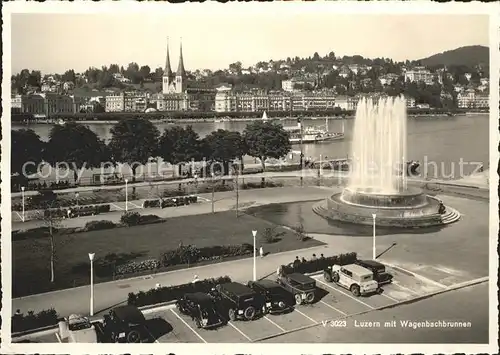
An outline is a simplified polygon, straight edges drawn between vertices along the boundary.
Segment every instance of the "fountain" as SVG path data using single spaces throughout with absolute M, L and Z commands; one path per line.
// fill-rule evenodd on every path
M 376 214 L 377 225 L 391 227 L 418 227 L 439 225 L 457 220 L 459 215 L 456 211 L 443 205 L 440 200 L 424 194 L 420 189 L 408 186 L 406 165 L 407 153 L 407 126 L 406 101 L 402 98 L 381 98 L 376 102 L 372 99 L 363 98 L 359 101 L 356 112 L 351 150 L 350 171 L 348 182 L 343 191 L 330 197 L 314 206 L 314 212 L 328 219 L 359 224 L 373 224 L 373 214 Z

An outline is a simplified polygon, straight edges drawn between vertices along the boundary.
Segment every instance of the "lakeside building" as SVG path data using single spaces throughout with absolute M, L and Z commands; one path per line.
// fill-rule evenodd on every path
M 427 69 L 423 67 L 416 67 L 412 69 L 414 70 L 409 70 L 404 73 L 404 75 L 405 81 L 416 82 L 423 82 L 428 85 L 432 85 L 433 84 L 435 75 L 432 73 Z
M 61 95 L 54 93 L 37 93 L 39 94 L 21 95 L 16 95 L 12 97 L 11 106 L 14 113 L 28 113 L 32 114 L 36 117 L 44 117 L 48 118 L 52 115 L 57 114 L 72 114 L 80 112 L 85 103 L 83 99 L 84 98 L 67 95 Z
M 472 89 L 468 89 L 463 92 L 460 92 L 457 96 L 457 102 L 459 108 L 489 108 L 489 94 L 487 93 L 476 92 L 476 91 Z

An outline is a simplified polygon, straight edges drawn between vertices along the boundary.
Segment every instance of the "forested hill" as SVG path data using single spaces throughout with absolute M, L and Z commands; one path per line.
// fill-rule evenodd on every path
M 436 54 L 420 60 L 421 64 L 425 66 L 442 66 L 461 65 L 469 67 L 474 67 L 478 65 L 488 65 L 489 61 L 489 48 L 484 46 L 474 45 L 476 46 L 466 46 Z

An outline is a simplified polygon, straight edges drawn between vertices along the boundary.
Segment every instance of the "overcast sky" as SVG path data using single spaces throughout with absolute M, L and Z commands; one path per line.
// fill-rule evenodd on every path
M 180 37 L 182 37 L 185 67 L 188 71 L 202 68 L 221 69 L 238 60 L 246 67 L 261 60 L 280 59 L 297 56 L 311 56 L 316 51 L 321 55 L 334 51 L 337 56 L 358 54 L 367 57 L 387 57 L 395 60 L 418 59 L 447 50 L 467 45 L 488 45 L 488 16 L 481 15 L 361 15 L 306 12 L 302 14 L 283 11 L 279 14 L 272 12 L 265 15 L 242 11 L 237 14 L 213 13 L 205 14 L 186 11 L 182 14 L 114 14 L 12 14 L 12 70 L 14 74 L 24 68 L 40 70 L 44 73 L 63 72 L 71 67 L 80 73 L 90 66 L 100 67 L 112 63 L 126 66 L 130 62 L 134 61 L 141 65 L 149 65 L 153 70 L 159 66 L 164 67 L 167 37 L 170 37 L 170 53 L 173 70 L 177 69 Z

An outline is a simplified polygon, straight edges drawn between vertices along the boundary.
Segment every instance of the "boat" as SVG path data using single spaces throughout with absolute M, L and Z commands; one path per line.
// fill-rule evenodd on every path
M 268 119 L 266 111 L 265 110 L 262 117 L 262 121 L 268 121 Z
M 300 120 L 297 126 L 285 127 L 283 128 L 290 133 L 290 143 L 294 144 L 309 143 L 317 143 L 338 140 L 344 139 L 345 136 L 344 131 L 344 124 L 342 121 L 342 132 L 328 132 L 328 119 L 327 117 L 325 128 L 317 127 L 308 127 L 302 128 Z

